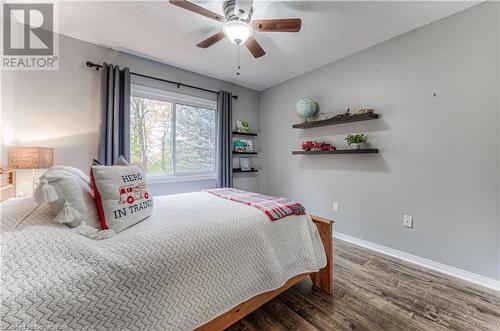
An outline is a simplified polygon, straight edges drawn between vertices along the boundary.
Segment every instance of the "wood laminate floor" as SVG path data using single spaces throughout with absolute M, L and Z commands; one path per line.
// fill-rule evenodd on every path
M 231 327 L 227 331 L 246 330 L 409 330 L 493 330 L 500 331 L 500 292 L 485 288 L 454 278 L 339 240 L 335 240 L 335 276 L 333 296 L 329 296 L 314 287 L 309 279 L 304 280 Z

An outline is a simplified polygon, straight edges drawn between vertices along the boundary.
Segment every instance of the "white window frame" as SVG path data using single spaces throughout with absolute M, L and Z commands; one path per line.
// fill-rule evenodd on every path
M 172 103 L 172 148 L 173 157 L 172 158 L 172 175 L 165 174 L 147 175 L 147 182 L 153 184 L 180 182 L 191 181 L 214 180 L 216 177 L 216 169 L 212 172 L 207 171 L 195 172 L 176 172 L 176 160 L 175 156 L 176 140 L 175 133 L 176 135 L 176 104 L 181 104 L 191 106 L 204 108 L 212 110 L 216 113 L 217 111 L 217 102 L 213 100 L 202 98 L 170 91 L 151 87 L 136 84 L 132 84 L 131 89 L 131 97 L 142 97 Z

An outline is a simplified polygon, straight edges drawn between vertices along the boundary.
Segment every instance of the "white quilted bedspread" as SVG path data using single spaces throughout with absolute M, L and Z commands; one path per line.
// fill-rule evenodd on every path
M 45 206 L 38 207 L 24 221 L 20 222 L 36 205 L 28 200 L 13 199 L 3 203 L 1 211 L 1 328 L 11 329 L 130 330 L 190 330 L 205 323 L 255 295 L 278 288 L 294 275 L 320 270 L 326 263 L 325 254 L 315 226 L 308 216 L 290 216 L 272 223 L 260 210 L 202 192 L 155 197 L 154 216 L 106 240 L 96 241 L 77 234 L 66 226 L 50 222 L 49 209 Z

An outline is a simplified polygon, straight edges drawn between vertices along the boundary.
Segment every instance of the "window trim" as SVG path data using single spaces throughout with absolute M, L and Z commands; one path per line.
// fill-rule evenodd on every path
M 148 97 L 154 96 L 160 98 L 157 100 L 176 103 L 188 103 L 188 105 L 210 109 L 217 111 L 217 102 L 218 101 L 179 93 L 167 90 L 164 90 L 136 84 L 132 84 L 131 89 L 131 96 Z
M 217 115 L 217 102 L 214 100 L 183 94 L 171 91 L 142 85 L 133 83 L 131 86 L 131 97 L 137 97 L 148 98 L 172 103 L 172 138 L 172 151 L 173 155 L 172 160 L 172 175 L 167 174 L 147 175 L 146 180 L 148 184 L 155 184 L 191 181 L 216 180 L 217 163 L 213 171 L 185 172 L 176 172 L 175 159 L 175 143 L 176 125 L 175 127 L 176 117 L 176 104 L 180 104 L 213 110 Z M 215 152 L 217 155 L 217 147 Z
M 157 184 L 170 183 L 183 182 L 196 181 L 215 180 L 216 178 L 215 174 L 204 174 L 200 175 L 175 175 L 177 176 L 171 175 L 148 175 L 145 181 L 149 184 Z

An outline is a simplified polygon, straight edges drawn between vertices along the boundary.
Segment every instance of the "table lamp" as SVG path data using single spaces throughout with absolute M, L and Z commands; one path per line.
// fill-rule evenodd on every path
M 32 169 L 33 173 L 33 193 L 35 186 L 35 169 L 45 169 L 49 168 L 53 166 L 53 162 L 54 152 L 53 148 L 33 147 L 11 147 L 9 151 L 9 167 L 16 169 Z

